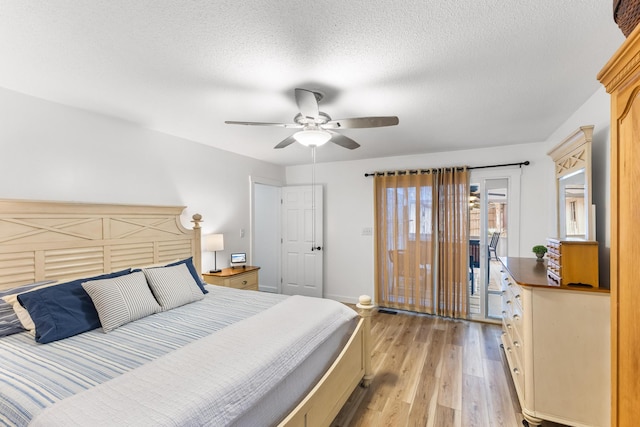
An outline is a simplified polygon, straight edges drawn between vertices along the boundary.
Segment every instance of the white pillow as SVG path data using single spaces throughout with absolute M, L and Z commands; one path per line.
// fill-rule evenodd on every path
M 143 270 L 154 296 L 164 311 L 196 301 L 203 299 L 204 295 L 185 264 L 180 264 L 175 266 L 158 268 L 147 269 Z
M 142 272 L 135 272 L 127 275 L 112 278 L 85 282 L 81 285 L 89 295 L 96 308 L 104 332 L 107 333 L 122 325 L 161 311 L 161 309 L 150 290 Z

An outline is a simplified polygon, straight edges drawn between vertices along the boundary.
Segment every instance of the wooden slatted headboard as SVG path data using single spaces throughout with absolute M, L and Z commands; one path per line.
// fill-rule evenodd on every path
M 16 200 L 0 200 L 0 290 L 40 280 L 86 277 L 125 268 L 170 262 L 192 256 L 197 271 L 201 271 L 201 215 L 193 215 L 193 230 L 185 229 L 179 220 L 184 206 L 155 206 L 71 203 Z

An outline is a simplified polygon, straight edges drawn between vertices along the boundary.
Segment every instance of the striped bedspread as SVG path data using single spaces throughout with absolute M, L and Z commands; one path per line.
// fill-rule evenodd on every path
M 162 313 L 150 316 L 123 326 L 108 334 L 99 329 L 49 344 L 37 344 L 29 334 L 21 333 L 0 339 L 0 425 L 24 426 L 46 408 L 62 400 L 115 378 L 168 354 L 179 348 L 274 306 L 288 298 L 277 294 L 243 291 L 213 286 L 208 286 L 209 293 L 203 300 Z
M 290 375 L 339 330 L 356 316 L 354 311 L 337 302 L 300 296 L 293 296 L 271 308 L 201 339 L 119 377 L 73 396 L 46 409 L 32 421 L 34 427 L 185 426 L 205 426 L 218 427 L 236 425 L 273 425 L 282 419 L 292 404 L 282 408 L 272 404 L 263 411 L 258 423 L 240 419 L 264 398 L 268 398 L 281 383 L 292 381 Z

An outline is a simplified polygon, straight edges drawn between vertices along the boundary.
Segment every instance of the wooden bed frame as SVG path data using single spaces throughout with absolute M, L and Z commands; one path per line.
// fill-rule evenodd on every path
M 192 256 L 197 271 L 201 271 L 201 215 L 193 215 L 193 230 L 182 227 L 180 216 L 185 207 L 73 203 L 17 200 L 0 200 L 0 290 L 41 280 L 61 280 L 90 276 L 132 267 L 171 262 Z M 367 387 L 372 379 L 370 332 L 370 318 L 373 308 L 370 297 L 362 296 L 358 305 L 360 317 L 357 327 L 338 357 L 325 374 L 298 406 L 281 422 L 280 426 L 329 426 L 354 389 L 360 384 Z

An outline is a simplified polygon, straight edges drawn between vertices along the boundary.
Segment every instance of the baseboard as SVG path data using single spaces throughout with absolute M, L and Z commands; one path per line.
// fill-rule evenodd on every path
M 343 303 L 353 304 L 357 304 L 359 302 L 359 298 L 357 297 L 343 296 L 344 295 L 327 294 L 329 295 L 324 295 L 324 298 L 329 299 L 330 299 Z

